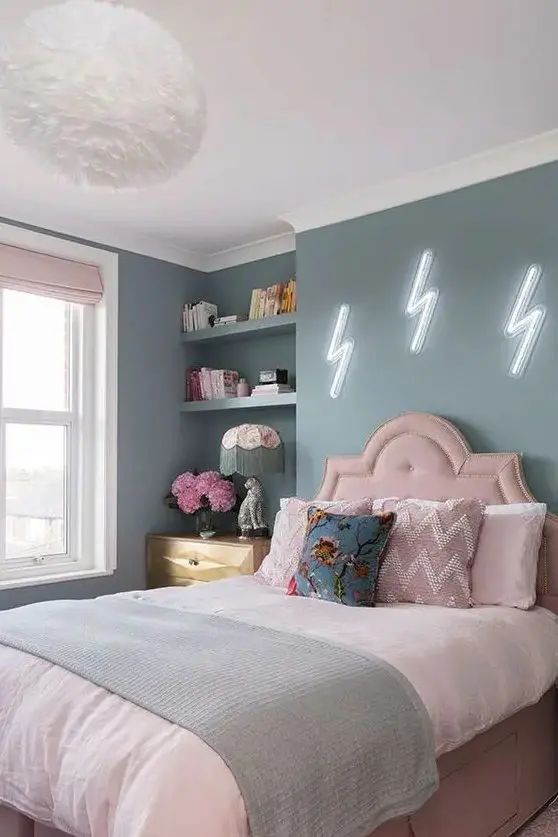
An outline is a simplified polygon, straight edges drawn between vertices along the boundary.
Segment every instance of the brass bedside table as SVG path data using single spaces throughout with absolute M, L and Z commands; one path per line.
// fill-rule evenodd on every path
M 241 575 L 254 573 L 259 567 L 269 551 L 270 540 L 265 538 L 249 539 L 241 539 L 234 535 L 224 535 L 205 540 L 194 535 L 149 534 L 147 538 L 147 588 L 174 586 L 189 586 Z

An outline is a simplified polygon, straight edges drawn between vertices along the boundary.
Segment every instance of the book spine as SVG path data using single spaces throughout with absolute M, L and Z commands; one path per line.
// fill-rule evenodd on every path
M 260 289 L 259 292 L 258 311 L 257 318 L 260 319 L 264 317 L 265 315 L 266 289 Z
M 259 302 L 259 289 L 253 289 L 252 291 L 250 305 L 249 315 L 249 319 L 256 319 L 256 308 Z
M 278 315 L 281 310 L 282 288 L 282 284 L 276 284 L 275 287 L 274 301 L 273 314 Z
M 200 371 L 200 384 L 201 388 L 202 400 L 211 400 L 211 395 L 210 370 L 204 367 Z
M 232 390 L 232 374 L 230 370 L 223 370 L 223 385 L 224 397 L 233 397 Z
M 268 287 L 266 292 L 265 311 L 264 316 L 267 317 L 273 315 L 274 293 L 274 286 Z

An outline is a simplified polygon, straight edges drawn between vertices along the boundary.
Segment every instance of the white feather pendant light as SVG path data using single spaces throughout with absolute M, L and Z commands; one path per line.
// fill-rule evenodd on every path
M 5 131 L 17 144 L 32 151 L 66 177 L 79 184 L 113 188 L 136 187 L 165 180 L 186 165 L 198 150 L 205 127 L 205 99 L 189 59 L 177 41 L 157 23 L 138 10 L 99 0 L 69 0 L 32 13 L 0 54 L 0 112 Z

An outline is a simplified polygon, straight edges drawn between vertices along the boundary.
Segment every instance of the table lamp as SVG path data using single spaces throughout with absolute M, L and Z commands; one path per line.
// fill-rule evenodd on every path
M 284 468 L 284 450 L 282 441 L 277 431 L 267 425 L 243 424 L 229 429 L 223 436 L 220 455 L 220 471 L 226 476 L 237 473 L 248 478 L 245 483 L 247 494 L 240 507 L 238 518 L 238 523 L 242 538 L 257 537 L 268 537 L 269 529 L 264 517 L 264 492 L 258 477 L 270 472 L 282 472 Z

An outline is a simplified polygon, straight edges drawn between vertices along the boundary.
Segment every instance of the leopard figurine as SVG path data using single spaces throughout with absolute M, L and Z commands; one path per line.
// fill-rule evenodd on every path
M 240 529 L 242 538 L 253 537 L 256 532 L 260 535 L 267 531 L 267 525 L 264 518 L 263 511 L 263 502 L 264 494 L 262 485 L 256 477 L 249 477 L 244 485 L 247 490 L 247 494 L 240 506 L 238 517 L 238 525 Z

